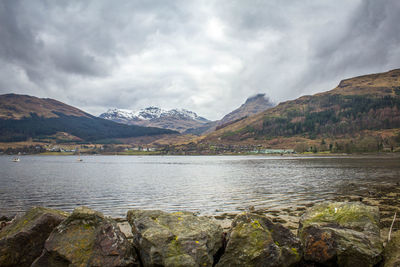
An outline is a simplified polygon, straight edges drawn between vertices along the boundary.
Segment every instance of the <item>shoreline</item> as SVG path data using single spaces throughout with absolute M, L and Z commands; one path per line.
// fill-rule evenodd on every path
M 115 153 L 86 153 L 82 152 L 79 156 L 244 156 L 275 157 L 279 158 L 284 157 L 303 157 L 305 158 L 320 157 L 382 157 L 393 158 L 400 157 L 400 152 L 381 152 L 347 153 L 303 153 L 279 154 L 273 153 L 269 154 L 253 153 L 237 153 L 215 154 L 165 154 L 154 152 L 132 153 L 117 152 Z M 13 154 L 0 153 L 0 156 L 61 156 L 77 156 L 79 155 L 71 152 L 46 152 L 44 153 L 36 153 Z
M 203 216 L 183 211 L 168 213 L 164 211 L 132 209 L 127 211 L 125 218 L 113 218 L 104 215 L 100 212 L 84 206 L 76 207 L 72 213 L 41 207 L 33 207 L 24 214 L 1 226 L 0 231 L 0 251 L 5 253 L 0 259 L 0 265 L 15 266 L 25 261 L 31 266 L 59 266 L 66 261 L 73 263 L 90 261 L 93 257 L 97 257 L 96 265 L 119 266 L 260 266 L 271 261 L 275 262 L 274 266 L 314 266 L 319 263 L 325 264 L 334 263 L 334 266 L 353 266 L 352 262 L 362 262 L 362 266 L 372 266 L 390 262 L 392 258 L 398 254 L 400 247 L 395 247 L 400 237 L 399 227 L 395 226 L 392 242 L 387 236 L 382 236 L 380 215 L 377 207 L 367 205 L 356 199 L 349 202 L 321 201 L 305 210 L 297 223 L 299 229 L 295 233 L 280 222 L 272 220 L 262 212 L 250 208 L 245 212 L 238 214 L 222 223 L 221 218 Z M 25 235 L 36 242 L 25 242 L 17 237 Z M 33 255 L 17 254 L 22 250 L 35 251 Z M 111 258 L 114 264 L 107 265 Z M 150 256 L 157 250 L 157 256 Z M 254 265 L 254 259 L 259 263 Z
M 353 183 L 349 184 L 345 191 L 336 194 L 332 198 L 326 199 L 316 199 L 312 201 L 301 201 L 295 205 L 269 207 L 258 207 L 250 206 L 238 207 L 238 211 L 230 212 L 201 213 L 194 211 L 188 211 L 183 209 L 171 210 L 161 210 L 165 212 L 177 212 L 181 211 L 188 212 L 192 212 L 201 216 L 214 219 L 221 227 L 225 229 L 229 228 L 231 223 L 236 216 L 244 212 L 250 212 L 267 217 L 274 223 L 279 223 L 290 230 L 293 234 L 297 234 L 300 218 L 307 210 L 315 205 L 324 201 L 341 202 L 360 202 L 369 206 L 375 206 L 379 207 L 380 221 L 379 227 L 381 231 L 381 238 L 383 243 L 387 239 L 388 233 L 393 219 L 394 213 L 400 214 L 400 180 L 399 182 L 390 184 L 379 184 L 375 183 L 371 184 L 366 184 L 363 189 Z M 123 216 L 112 216 L 104 214 L 122 224 L 128 220 Z M 27 211 L 21 211 L 14 213 L 2 213 L 0 216 L 13 217 L 18 216 Z M 400 221 L 398 218 L 392 228 L 400 230 Z M 146 210 L 159 210 L 155 207 L 154 209 L 143 209 Z M 66 212 L 69 212 L 73 210 L 62 210 Z M 51 206 L 48 208 L 61 208 Z

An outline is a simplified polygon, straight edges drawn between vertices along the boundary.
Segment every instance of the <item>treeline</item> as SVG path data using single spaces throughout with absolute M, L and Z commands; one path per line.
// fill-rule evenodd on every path
M 327 141 L 323 138 L 319 144 L 310 144 L 306 142 L 299 143 L 295 146 L 294 150 L 299 153 L 307 152 L 311 152 L 315 153 L 320 152 L 343 153 L 355 153 L 378 152 L 400 152 L 399 146 L 400 144 L 400 133 L 396 136 L 386 137 L 385 138 L 378 136 L 363 136 L 356 138 L 337 140 L 331 140 Z
M 364 130 L 376 130 L 383 129 L 400 128 L 400 98 L 388 96 L 380 97 L 355 96 L 330 95 L 313 98 L 307 107 L 304 111 L 296 110 L 290 110 L 278 117 L 266 117 L 263 122 L 262 129 L 252 128 L 254 136 L 265 136 L 270 137 L 281 136 L 308 135 L 312 140 L 317 136 L 335 136 L 345 134 L 352 134 Z
M 140 136 L 178 133 L 171 130 L 149 127 L 145 127 L 121 124 L 92 116 L 93 117 L 83 117 L 69 116 L 59 113 L 57 114 L 59 118 L 45 118 L 37 116 L 35 113 L 31 113 L 30 117 L 19 120 L 0 120 L 0 142 L 9 142 L 24 141 L 30 138 L 40 138 L 58 133 L 59 132 L 66 132 L 87 141 L 94 141 L 103 139 L 135 137 Z
M 43 146 L 37 145 L 32 145 L 28 146 L 25 146 L 17 148 L 11 148 L 11 147 L 4 149 L 0 149 L 0 153 L 9 154 L 9 155 L 14 154 L 22 153 L 23 154 L 37 154 L 46 152 L 46 150 Z

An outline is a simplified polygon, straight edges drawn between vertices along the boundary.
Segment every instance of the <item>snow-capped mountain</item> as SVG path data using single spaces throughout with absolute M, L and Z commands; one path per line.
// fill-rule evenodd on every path
M 199 116 L 194 112 L 188 110 L 182 109 L 163 110 L 163 109 L 156 107 L 152 106 L 140 110 L 136 112 L 134 111 L 123 109 L 110 109 L 106 112 L 100 115 L 99 117 L 117 122 L 126 124 L 157 127 L 176 130 L 182 132 L 190 128 L 198 127 L 210 121 Z

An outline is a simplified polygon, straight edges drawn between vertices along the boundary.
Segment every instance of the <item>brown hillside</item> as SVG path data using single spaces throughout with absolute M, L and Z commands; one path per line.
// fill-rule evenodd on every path
M 335 137 L 347 135 L 352 135 L 365 130 L 374 130 L 399 128 L 400 124 L 400 68 L 388 72 L 361 76 L 341 81 L 335 89 L 310 96 L 303 96 L 295 100 L 283 102 L 275 107 L 227 126 L 203 137 L 203 142 L 230 143 L 234 142 L 251 143 L 255 140 L 259 142 L 278 137 L 291 137 L 296 136 L 310 138 L 321 137 Z
M 16 120 L 21 119 L 24 117 L 30 117 L 30 113 L 36 113 L 39 117 L 50 118 L 56 118 L 58 117 L 56 113 L 62 113 L 66 115 L 81 117 L 90 117 L 90 115 L 74 107 L 65 104 L 56 100 L 47 98 L 39 98 L 31 96 L 24 95 L 8 94 L 0 95 L 0 119 L 12 119 Z

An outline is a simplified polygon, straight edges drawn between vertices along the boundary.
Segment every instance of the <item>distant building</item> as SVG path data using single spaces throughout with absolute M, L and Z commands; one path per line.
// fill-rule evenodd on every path
M 292 149 L 257 149 L 259 150 L 255 150 L 251 151 L 251 153 L 260 154 L 290 154 L 294 153 L 294 150 Z

